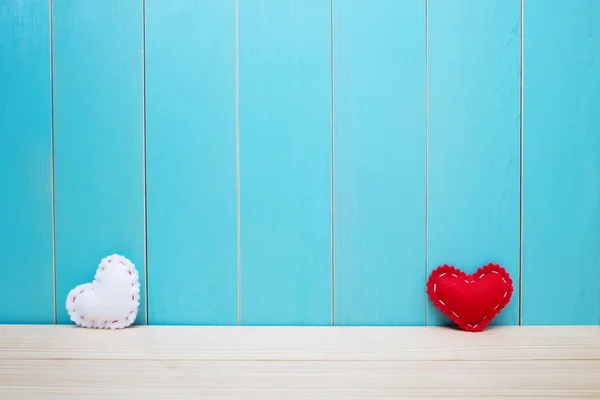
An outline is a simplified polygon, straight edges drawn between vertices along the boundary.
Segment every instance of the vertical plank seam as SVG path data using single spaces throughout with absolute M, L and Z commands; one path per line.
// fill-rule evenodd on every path
M 335 169 L 334 156 L 335 152 L 334 147 L 334 134 L 335 130 L 334 125 L 334 46 L 334 0 L 331 0 L 330 5 L 330 32 L 331 64 L 331 201 L 330 208 L 331 206 L 331 231 L 330 235 L 331 257 L 331 325 L 335 327 L 335 263 L 334 240 L 335 230 L 334 211 L 334 167 Z
M 519 221 L 519 312 L 518 324 L 522 326 L 523 290 L 522 260 L 523 258 L 523 159 L 523 112 L 524 108 L 523 99 L 524 56 L 524 1 L 520 0 L 520 198 Z
M 237 288 L 238 294 L 237 301 L 238 305 L 237 322 L 238 326 L 241 325 L 241 221 L 240 170 L 240 145 L 239 137 L 240 133 L 239 126 L 239 0 L 235 0 L 235 91 L 235 112 L 236 124 L 235 128 L 236 142 L 236 203 L 237 225 L 237 277 Z
M 148 220 L 147 203 L 147 177 L 146 170 L 147 166 L 146 153 L 146 74 L 146 1 L 142 0 L 142 73 L 143 95 L 143 119 L 142 123 L 143 137 L 143 181 L 144 203 L 144 267 L 145 289 L 145 320 L 146 325 L 149 325 L 149 306 L 148 267 L 148 233 L 147 224 Z
M 57 296 L 56 263 L 56 233 L 55 200 L 55 163 L 54 159 L 55 147 L 54 112 L 54 89 L 53 66 L 53 14 L 52 10 L 53 6 L 52 0 L 49 0 L 49 13 L 50 65 L 50 86 L 51 92 L 50 96 L 51 108 L 51 193 L 52 223 L 52 266 L 53 288 L 53 324 L 57 325 Z
M 429 90 L 428 83 L 428 0 L 424 0 L 425 6 L 425 281 L 427 281 L 428 273 L 428 88 Z M 425 295 L 425 312 L 424 325 L 428 326 L 428 300 L 426 292 Z

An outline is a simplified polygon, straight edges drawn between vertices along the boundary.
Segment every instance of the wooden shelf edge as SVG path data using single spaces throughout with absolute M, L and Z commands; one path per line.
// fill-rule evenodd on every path
M 91 330 L 72 326 L 0 325 L 0 398 L 33 398 L 37 399 L 74 398 L 166 398 L 307 399 L 474 398 L 479 399 L 496 398 L 600 398 L 600 326 L 491 327 L 480 333 L 469 333 L 446 327 L 296 327 L 136 326 L 119 331 Z

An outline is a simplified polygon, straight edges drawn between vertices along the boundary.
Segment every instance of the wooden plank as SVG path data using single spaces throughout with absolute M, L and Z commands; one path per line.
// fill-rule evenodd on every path
M 11 399 L 26 395 L 36 399 L 73 398 L 99 399 L 112 398 L 184 398 L 303 399 L 389 399 L 393 398 L 510 399 L 592 399 L 600 396 L 598 385 L 600 362 L 583 360 L 575 361 L 521 361 L 456 361 L 444 364 L 440 362 L 406 361 L 386 362 L 378 361 L 362 363 L 340 361 L 308 362 L 286 361 L 271 362 L 257 361 L 250 362 L 178 360 L 160 361 L 154 360 L 100 361 L 96 360 L 74 361 L 58 359 L 52 360 L 22 362 L 17 360 L 9 360 L 0 368 L 6 382 L 13 382 L 10 386 L 0 387 L 0 394 Z
M 148 227 L 149 322 L 153 324 L 238 324 L 238 311 L 236 155 L 236 16 L 235 1 L 186 0 L 174 2 L 146 0 L 147 185 Z
M 320 0 L 293 0 L 286 2 L 275 0 L 239 0 L 239 101 L 241 212 L 241 323 L 246 324 L 304 325 L 309 324 L 325 325 L 331 323 L 332 305 L 331 224 L 331 13 L 329 2 Z
M 0 323 L 54 323 L 54 311 L 52 191 L 52 160 L 50 49 L 50 19 L 47 1 L 33 1 L 5 0 L 0 7 L 0 127 Z
M 166 398 L 188 398 L 239 397 L 242 392 L 244 398 L 429 398 L 595 398 L 600 396 L 600 327 L 491 327 L 482 333 L 472 334 L 441 327 L 358 327 L 354 328 L 326 327 L 172 327 L 146 326 L 129 328 L 115 335 L 72 327 L 0 326 L 0 397 L 66 398 L 84 395 L 94 397 L 96 393 L 119 398 L 133 395 Z
M 214 326 L 136 326 L 119 331 L 117 335 L 108 335 L 102 331 L 66 326 L 45 327 L 38 326 L 1 325 L 0 330 L 0 359 L 16 358 L 30 360 L 69 357 L 73 359 L 124 360 L 209 360 L 248 361 L 255 360 L 276 361 L 280 360 L 315 361 L 337 360 L 342 361 L 386 361 L 403 360 L 448 362 L 487 360 L 510 361 L 525 361 L 534 359 L 560 361 L 581 359 L 596 360 L 600 357 L 600 327 L 562 326 L 553 327 L 539 326 L 491 326 L 482 332 L 470 333 L 445 327 L 323 327 L 312 326 L 298 327 L 287 326 L 283 327 L 246 326 L 242 327 Z
M 511 302 L 493 322 L 500 324 L 517 324 L 519 320 L 520 173 L 520 0 L 493 2 L 474 0 L 430 0 L 428 6 L 428 271 L 448 262 L 470 274 L 490 262 L 498 263 L 510 273 L 515 289 Z M 439 314 L 430 303 L 427 322 L 431 324 L 445 323 L 447 319 Z
M 423 325 L 425 321 L 425 296 L 423 286 L 425 279 L 425 105 L 425 2 L 417 1 L 375 0 L 334 1 L 334 231 L 335 325 Z
M 523 196 L 523 297 L 522 320 L 524 324 L 600 324 L 600 24 L 600 3 L 586 0 L 560 0 L 552 2 L 552 7 L 542 0 L 527 0 L 524 6 L 524 45 Z
M 145 323 L 145 278 L 143 96 L 142 58 L 143 26 L 142 1 L 107 0 L 100 3 L 93 0 L 64 0 L 53 2 L 54 104 L 55 151 L 56 274 L 58 322 L 69 323 L 64 303 L 69 290 L 78 284 L 91 281 L 101 258 L 116 253 L 124 255 L 134 263 L 140 273 L 142 287 L 140 311 L 135 323 Z

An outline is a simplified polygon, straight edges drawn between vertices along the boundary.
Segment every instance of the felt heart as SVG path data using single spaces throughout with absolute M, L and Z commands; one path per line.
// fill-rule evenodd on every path
M 501 266 L 491 263 L 479 269 L 475 274 L 468 275 L 452 266 L 444 265 L 437 268 L 431 273 L 427 283 L 427 292 L 432 302 L 444 314 L 457 324 L 462 329 L 473 332 L 482 331 L 509 302 L 513 291 L 512 281 L 508 273 Z
M 123 256 L 115 254 L 102 259 L 97 269 L 93 282 L 80 285 L 70 291 L 66 301 L 66 307 L 71 320 L 81 327 L 107 329 L 119 329 L 127 327 L 133 323 L 137 315 L 140 297 L 140 288 L 139 275 L 133 263 Z

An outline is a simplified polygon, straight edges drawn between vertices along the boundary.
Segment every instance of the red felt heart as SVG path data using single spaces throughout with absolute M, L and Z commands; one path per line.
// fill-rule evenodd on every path
M 505 269 L 498 265 L 491 263 L 479 269 L 475 274 L 468 275 L 452 266 L 445 265 L 437 268 L 431 273 L 427 283 L 427 292 L 434 305 L 461 328 L 467 331 L 475 332 L 482 331 L 509 302 L 513 291 L 512 281 Z

